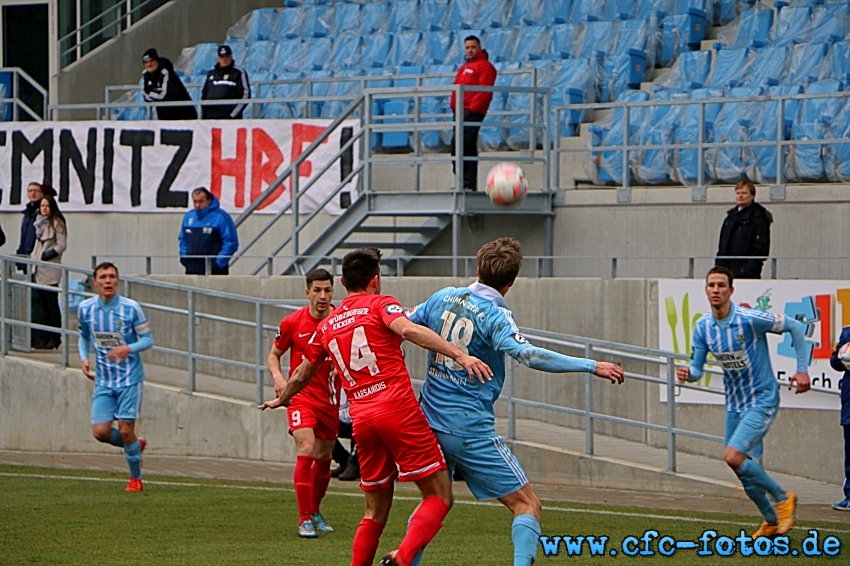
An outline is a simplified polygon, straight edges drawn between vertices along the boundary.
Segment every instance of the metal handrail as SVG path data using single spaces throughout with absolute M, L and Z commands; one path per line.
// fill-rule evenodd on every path
M 0 73 L 12 73 L 12 91 L 9 96 L 0 99 L 0 104 L 8 103 L 13 105 L 13 121 L 19 120 L 19 109 L 23 109 L 26 114 L 32 119 L 36 121 L 41 121 L 47 118 L 48 114 L 48 106 L 49 102 L 47 90 L 25 71 L 18 67 L 0 67 Z M 42 97 L 42 112 L 40 116 L 21 99 L 20 91 L 21 87 L 21 78 Z

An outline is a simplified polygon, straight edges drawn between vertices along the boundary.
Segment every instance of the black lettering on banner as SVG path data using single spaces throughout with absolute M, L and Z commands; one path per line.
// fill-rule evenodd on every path
M 353 146 L 343 152 L 340 158 L 340 181 L 342 181 L 353 171 Z M 352 139 L 353 135 L 353 127 L 342 127 L 340 137 L 340 147 L 342 147 Z M 349 207 L 351 203 L 351 195 L 350 191 L 340 191 L 340 207 L 344 209 Z
M 193 135 L 193 130 L 160 130 L 160 144 L 165 145 L 177 146 L 179 147 L 166 170 L 158 188 L 156 203 L 157 208 L 166 208 L 170 207 L 183 208 L 188 207 L 188 191 L 171 191 L 171 187 L 192 149 Z
M 104 128 L 103 156 L 103 183 L 101 200 L 103 204 L 113 204 L 113 175 L 114 153 L 114 128 Z
M 58 197 L 60 202 L 68 202 L 69 198 L 70 172 L 69 164 L 72 164 L 78 176 L 82 190 L 85 204 L 92 204 L 94 199 L 95 170 L 97 153 L 97 128 L 89 128 L 87 138 L 86 148 L 87 154 L 84 166 L 81 153 L 71 130 L 67 129 L 61 130 L 59 139 L 60 151 L 60 188 Z
M 150 130 L 122 130 L 120 136 L 120 144 L 124 146 L 132 146 L 131 176 L 131 184 L 130 188 L 131 206 L 135 207 L 141 205 L 141 187 L 142 165 L 142 148 L 146 146 L 154 146 L 154 132 Z
M 31 164 L 39 154 L 43 153 L 43 174 L 42 183 L 52 183 L 53 157 L 53 128 L 47 128 L 31 143 L 21 131 L 17 130 L 12 133 L 12 170 L 10 204 L 16 205 L 21 203 L 22 175 L 22 156 L 26 156 Z
M 7 135 L 5 131 L 1 131 L 3 132 L 0 132 L 0 146 L 5 146 L 6 144 Z

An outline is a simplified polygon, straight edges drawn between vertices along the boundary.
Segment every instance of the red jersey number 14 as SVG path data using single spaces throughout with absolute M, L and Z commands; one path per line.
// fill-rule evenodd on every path
M 368 367 L 370 375 L 374 376 L 380 373 L 377 363 L 377 359 L 371 350 L 368 343 L 364 327 L 361 326 L 354 329 L 351 342 L 350 358 L 348 363 L 345 362 L 341 352 L 336 337 L 327 344 L 350 387 L 355 387 L 356 383 L 349 370 L 356 372 Z

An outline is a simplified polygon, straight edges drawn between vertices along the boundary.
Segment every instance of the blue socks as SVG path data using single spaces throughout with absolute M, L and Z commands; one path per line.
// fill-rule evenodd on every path
M 531 566 L 536 556 L 541 530 L 538 520 L 532 515 L 524 514 L 515 517 L 512 524 L 511 534 L 514 547 L 514 566 Z
M 134 443 L 124 446 L 125 455 L 131 478 L 141 478 L 141 469 L 140 465 L 141 459 L 141 442 L 137 439 Z
M 111 434 L 109 440 L 106 442 L 109 444 L 118 447 L 124 447 L 123 439 L 118 429 L 114 427 L 111 430 Z
M 738 476 L 748 496 L 756 505 L 767 523 L 776 524 L 778 520 L 776 513 L 767 496 L 769 493 L 777 503 L 787 500 L 787 494 L 765 471 L 759 464 L 748 458 L 735 472 Z

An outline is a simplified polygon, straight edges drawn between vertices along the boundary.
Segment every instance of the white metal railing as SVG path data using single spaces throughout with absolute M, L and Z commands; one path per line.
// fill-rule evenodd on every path
M 47 91 L 34 79 L 22 69 L 17 67 L 0 67 L 0 77 L 9 78 L 8 85 L 10 90 L 6 91 L 6 80 L 0 81 L 4 92 L 0 94 L 0 122 L 8 120 L 15 121 L 23 120 L 32 121 L 40 121 L 47 118 L 49 101 Z M 32 96 L 42 99 L 39 105 L 37 102 L 32 106 L 25 101 Z M 21 91 L 28 90 L 29 95 Z

